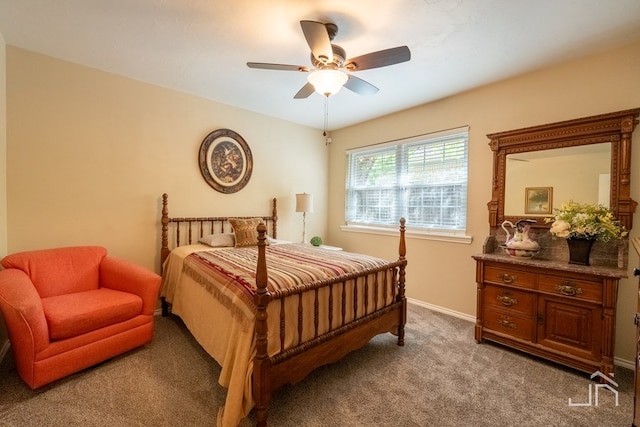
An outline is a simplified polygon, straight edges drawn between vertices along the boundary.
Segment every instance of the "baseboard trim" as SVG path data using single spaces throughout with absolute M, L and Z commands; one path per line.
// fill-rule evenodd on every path
M 408 302 L 425 308 L 445 314 L 468 321 L 474 323 L 476 320 L 475 316 L 467 315 L 469 314 L 459 312 L 446 308 L 432 304 L 410 298 L 406 298 Z
M 635 361 L 633 360 L 622 359 L 620 358 L 614 357 L 614 365 L 618 366 L 634 371 L 635 369 Z
M 442 307 L 417 300 L 409 298 L 407 298 L 407 301 L 412 304 L 420 306 L 435 311 L 465 320 L 475 323 L 476 319 L 475 316 L 473 316 Z M 635 361 L 631 360 L 623 359 L 618 357 L 614 357 L 614 364 L 621 367 L 635 371 Z

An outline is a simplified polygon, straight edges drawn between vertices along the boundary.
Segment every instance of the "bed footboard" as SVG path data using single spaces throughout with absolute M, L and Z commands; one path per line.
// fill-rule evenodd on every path
M 397 333 L 397 344 L 403 347 L 406 318 L 405 273 L 406 266 L 405 223 L 404 217 L 400 222 L 399 257 L 397 261 L 356 274 L 346 275 L 333 279 L 310 284 L 287 294 L 271 295 L 267 288 L 267 268 L 265 258 L 266 227 L 262 224 L 258 228 L 258 263 L 256 273 L 257 290 L 254 300 L 257 308 L 255 332 L 256 336 L 256 354 L 253 364 L 253 393 L 258 426 L 266 426 L 268 405 L 273 392 L 286 384 L 293 384 L 301 380 L 318 367 L 337 361 L 349 353 L 362 347 L 378 334 L 389 332 Z M 314 318 L 315 333 L 313 337 L 285 350 L 281 343 L 281 351 L 269 358 L 267 310 L 270 303 L 290 296 L 297 292 L 311 293 L 315 299 Z M 320 296 L 323 291 L 328 300 L 323 302 L 329 306 L 328 319 L 322 319 L 329 324 L 328 331 L 318 333 Z M 377 273 L 389 278 L 375 283 L 367 283 L 368 278 Z M 343 296 L 335 299 L 339 307 L 337 320 L 332 318 L 334 299 L 334 293 Z M 302 336 L 302 316 L 298 315 L 298 335 Z M 364 303 L 364 314 L 357 314 L 360 300 Z M 352 301 L 353 306 L 347 306 L 346 300 Z M 369 300 L 373 301 L 372 307 L 366 306 Z M 285 333 L 282 325 L 280 333 Z M 302 312 L 301 305 L 297 313 Z

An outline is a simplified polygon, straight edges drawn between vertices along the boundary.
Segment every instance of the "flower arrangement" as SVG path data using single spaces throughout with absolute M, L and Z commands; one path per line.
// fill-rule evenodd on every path
M 612 213 L 609 209 L 602 205 L 577 203 L 573 201 L 561 203 L 560 208 L 554 209 L 553 218 L 545 218 L 546 223 L 553 222 L 550 229 L 550 233 L 558 237 L 570 239 L 575 239 L 580 238 L 584 239 L 597 240 L 605 242 L 626 236 L 627 232 L 624 227 L 614 218 Z

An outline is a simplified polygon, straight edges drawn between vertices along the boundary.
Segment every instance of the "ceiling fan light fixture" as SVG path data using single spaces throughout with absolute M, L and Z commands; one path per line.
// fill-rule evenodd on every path
M 336 94 L 347 81 L 348 79 L 348 75 L 342 71 L 330 69 L 321 69 L 309 73 L 308 80 L 314 87 L 317 92 L 322 95 L 328 96 Z

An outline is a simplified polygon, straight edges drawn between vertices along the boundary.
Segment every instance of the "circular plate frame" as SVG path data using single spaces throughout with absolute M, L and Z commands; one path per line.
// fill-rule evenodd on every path
M 245 140 L 237 133 L 228 129 L 219 129 L 207 134 L 200 147 L 198 160 L 201 173 L 206 182 L 217 191 L 227 194 L 231 194 L 237 192 L 246 186 L 252 174 L 253 162 L 251 150 Z

